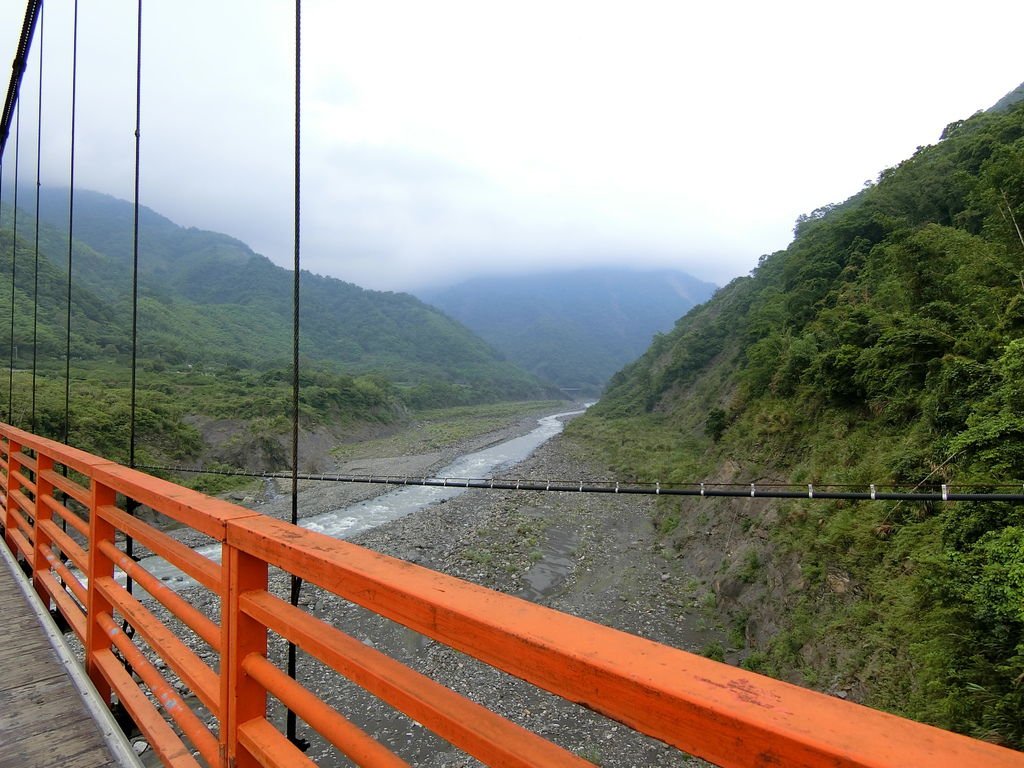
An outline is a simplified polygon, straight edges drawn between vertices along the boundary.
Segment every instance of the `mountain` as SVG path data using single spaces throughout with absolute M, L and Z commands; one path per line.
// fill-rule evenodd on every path
M 654 335 L 671 329 L 676 320 L 690 308 L 710 297 L 716 287 L 678 271 L 633 271 L 621 269 L 592 269 L 505 277 L 480 277 L 449 287 L 419 292 L 420 297 L 467 326 L 517 365 L 565 389 L 591 396 L 599 393 L 614 372 L 643 353 Z
M 1024 467 L 1024 103 L 986 113 L 949 125 L 940 141 L 880 175 L 878 182 L 847 201 L 799 217 L 791 246 L 763 258 L 750 275 L 733 281 L 653 343 L 641 358 L 614 376 L 602 400 L 566 430 L 605 457 L 622 474 L 643 480 L 747 483 L 850 484 L 866 492 L 868 485 L 991 490 L 1003 484 L 1020 493 Z M 1006 745 L 1024 745 L 1024 506 L 986 501 L 940 504 L 804 500 L 792 501 L 697 499 L 663 502 L 658 523 L 670 545 L 712 589 L 710 598 L 729 618 L 734 649 L 745 665 Z
M 241 368 L 286 366 L 291 356 L 292 274 L 228 235 L 179 226 L 145 206 L 140 210 L 139 255 L 140 308 L 139 331 L 142 362 L 177 367 L 199 363 Z M 408 294 L 372 291 L 329 277 L 303 272 L 301 280 L 301 349 L 304 357 L 337 371 L 353 374 L 377 373 L 416 390 L 415 401 L 446 403 L 539 397 L 551 393 L 535 379 L 504 360 L 471 331 Z M 75 342 L 79 356 L 96 356 L 101 349 L 123 354 L 129 347 L 133 207 L 130 203 L 94 192 L 75 190 L 74 314 L 95 316 L 93 326 L 75 326 Z M 67 190 L 43 188 L 40 201 L 41 249 L 47 262 L 43 290 L 63 295 L 67 246 Z M 34 235 L 34 221 L 19 215 L 19 239 L 26 244 Z M 53 328 L 53 337 L 63 337 L 63 322 Z M 45 348 L 45 355 L 59 354 L 60 349 Z M 96 322 L 104 324 L 102 333 L 94 331 Z M 20 262 L 31 264 L 31 254 Z M 55 300 L 47 311 L 58 309 Z
M 4 420 L 52 438 L 67 438 L 78 447 L 122 462 L 129 461 L 131 425 L 136 427 L 135 455 L 138 464 L 199 463 L 212 468 L 278 471 L 290 465 L 292 275 L 228 235 L 180 227 L 149 209 L 140 210 L 137 410 L 132 421 L 131 352 L 131 295 L 132 205 L 108 196 L 76 189 L 69 387 L 65 375 L 67 296 L 67 190 L 42 189 L 40 208 L 38 294 L 36 288 L 35 215 L 19 211 L 16 243 L 10 206 L 0 212 L 0 273 L 9 276 L 16 265 L 14 286 L 0 291 L 0 315 L 10 316 L 14 298 L 14 337 L 0 323 L 0 349 L 13 352 L 12 391 L 0 394 Z M 370 291 L 333 279 L 304 272 L 301 277 L 300 459 L 302 471 L 323 471 L 331 460 L 327 446 L 392 429 L 420 409 L 491 402 L 561 397 L 556 389 L 507 362 L 470 330 L 410 295 Z M 178 480 L 211 492 L 220 491 L 236 479 L 192 474 Z
M 1021 83 L 1019 86 L 1007 94 L 988 110 L 998 112 L 1007 110 L 1012 106 L 1024 99 L 1024 83 Z

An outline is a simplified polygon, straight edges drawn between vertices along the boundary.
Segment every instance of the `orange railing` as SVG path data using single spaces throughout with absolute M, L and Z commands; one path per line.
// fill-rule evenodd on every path
M 1024 766 L 1024 755 L 786 684 L 526 602 L 255 513 L 8 426 L 0 426 L 3 523 L 7 547 L 31 566 L 33 585 L 44 605 L 57 607 L 81 642 L 86 670 L 103 701 L 120 701 L 167 766 L 293 766 L 313 764 L 279 730 L 270 697 L 288 707 L 337 750 L 359 765 L 402 765 L 403 761 L 268 660 L 268 636 L 286 638 L 308 655 L 487 765 L 587 765 L 584 759 L 430 679 L 268 591 L 269 573 L 286 572 L 526 681 L 687 752 L 725 766 Z M 209 590 L 213 610 L 202 612 L 124 553 L 118 543 L 126 535 Z M 169 523 L 219 545 L 220 562 L 193 550 L 166 532 Z M 138 501 L 155 524 L 128 515 L 117 503 L 125 497 Z M 128 576 L 150 596 L 144 603 L 124 587 Z M 135 631 L 134 638 L 121 629 L 125 620 Z

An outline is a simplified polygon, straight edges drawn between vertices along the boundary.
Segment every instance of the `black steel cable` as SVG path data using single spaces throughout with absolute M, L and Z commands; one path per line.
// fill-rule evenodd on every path
M 40 5 L 39 24 L 38 92 L 37 115 L 36 175 L 35 204 L 34 265 L 33 292 L 32 350 L 31 385 L 30 431 L 36 433 L 37 364 L 38 358 L 38 316 L 39 294 L 39 241 L 40 219 L 41 163 L 43 85 L 43 61 L 45 13 Z
M 71 353 L 72 325 L 72 297 L 74 213 L 76 128 L 77 94 L 78 7 L 78 0 L 74 0 L 73 15 L 71 106 L 70 149 L 68 243 L 67 268 L 65 375 L 64 421 L 62 431 L 62 442 L 68 445 L 70 437 Z
M 72 326 L 73 247 L 74 226 L 75 160 L 76 138 L 77 91 L 78 11 L 78 0 L 74 0 L 73 9 L 72 64 L 71 91 L 71 113 L 70 136 L 68 235 L 66 302 L 65 390 L 64 397 L 64 416 L 62 428 L 62 442 L 66 445 L 70 443 L 71 350 Z M 62 531 L 67 532 L 67 520 L 62 518 L 61 523 Z M 61 472 L 65 477 L 68 473 L 68 465 L 62 465 Z M 61 561 L 66 563 L 67 555 L 61 550 Z M 66 505 L 70 497 L 64 492 L 63 497 Z
M 294 189 L 293 322 L 292 399 L 292 415 L 291 522 L 297 525 L 298 515 L 299 410 L 300 366 L 300 290 L 301 260 L 300 255 L 301 147 L 301 0 L 295 1 L 294 119 Z M 287 739 L 303 751 L 308 750 L 309 742 L 297 736 L 297 716 L 290 707 L 287 712 Z M 298 606 L 302 583 L 300 578 L 292 573 L 290 581 L 290 604 Z M 296 645 L 289 641 L 288 646 L 287 673 L 292 680 L 296 679 Z
M 2 227 L 2 217 L 3 181 L 3 155 L 0 153 L 0 227 Z M 6 420 L 10 422 L 10 414 L 7 414 Z M 12 285 L 12 307 L 13 305 L 13 287 Z M 13 338 L 13 328 L 12 330 L 12 340 Z
M 137 9 L 137 32 L 135 130 L 133 229 L 132 274 L 132 303 L 130 399 L 129 448 L 129 467 L 135 467 L 136 437 L 138 319 L 138 288 L 140 185 L 141 92 L 142 0 L 138 0 Z
M 136 467 L 137 376 L 138 325 L 139 247 L 140 177 L 140 157 L 142 66 L 142 0 L 137 1 L 137 30 L 135 132 L 134 195 L 132 271 L 132 309 L 130 395 L 129 438 L 129 467 Z M 126 512 L 133 517 L 139 502 L 129 497 L 126 501 Z M 130 558 L 134 557 L 132 536 L 126 536 L 126 555 Z M 126 589 L 131 595 L 134 581 L 126 574 Z M 133 631 L 125 620 L 125 631 Z
M 18 190 L 20 151 L 20 101 L 17 105 L 15 122 L 16 126 L 14 172 L 14 188 L 12 226 L 12 262 L 11 285 L 11 310 L 9 364 L 9 381 L 8 422 L 14 426 L 13 403 L 13 392 L 15 349 L 15 312 L 16 290 L 17 244 Z
M 29 0 L 26 7 L 26 11 L 12 68 L 12 73 L 0 119 L 0 156 L 4 153 L 9 134 L 12 121 L 19 100 L 21 81 L 27 66 L 27 59 L 36 24 L 42 5 L 41 0 Z
M 301 272 L 300 229 L 300 195 L 301 191 L 300 180 L 301 165 L 300 150 L 301 128 L 300 107 L 301 89 L 300 66 L 301 38 L 301 0 L 296 0 L 295 9 L 295 46 L 294 137 L 294 179 L 293 242 L 294 246 L 293 261 L 293 287 L 292 296 L 293 312 L 292 335 L 292 420 L 291 429 L 292 475 L 297 481 L 298 463 L 300 360 L 299 348 L 300 336 L 300 276 Z M 298 498 L 297 482 L 292 483 L 292 517 L 293 523 L 297 516 Z
M 1020 488 L 1021 492 L 1003 493 L 990 491 L 953 492 L 951 484 L 941 484 L 933 491 L 899 491 L 893 484 L 869 484 L 865 490 L 826 490 L 838 488 L 866 488 L 847 484 L 718 483 L 712 482 L 662 483 L 658 482 L 628 484 L 622 481 L 513 479 L 445 477 L 414 477 L 399 475 L 341 475 L 321 473 L 299 473 L 299 480 L 397 486 L 421 486 L 504 491 L 527 491 L 699 497 L 712 497 L 877 501 L 920 501 L 937 502 L 976 501 L 1024 503 L 1024 483 L 978 482 L 965 487 L 982 487 L 998 489 Z M 287 479 L 291 474 L 282 472 L 249 472 L 241 470 L 211 470 L 199 468 L 142 465 L 136 468 L 141 470 L 274 479 Z

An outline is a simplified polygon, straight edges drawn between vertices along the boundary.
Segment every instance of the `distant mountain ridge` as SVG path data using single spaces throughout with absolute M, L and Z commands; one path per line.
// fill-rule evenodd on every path
M 648 347 L 654 335 L 671 329 L 678 318 L 713 294 L 715 286 L 677 270 L 633 270 L 609 268 L 593 268 L 572 271 L 507 277 L 478 277 L 451 287 L 417 291 L 418 295 L 473 330 L 510 360 L 539 377 L 584 395 L 597 395 L 614 372 L 635 359 Z
M 990 112 L 1001 112 L 1009 110 L 1012 106 L 1020 101 L 1024 100 L 1024 83 L 1021 84 L 1008 93 L 989 109 Z
M 292 274 L 234 238 L 218 233 L 180 226 L 144 206 L 140 211 L 140 362 L 175 366 L 196 363 L 265 368 L 283 365 L 290 361 Z M 372 291 L 336 279 L 303 272 L 301 280 L 302 354 L 345 374 L 376 373 L 424 390 L 424 399 L 451 403 L 550 396 L 552 390 L 506 361 L 466 328 L 409 294 Z M 93 358 L 102 350 L 123 354 L 128 347 L 133 208 L 127 201 L 87 190 L 75 190 L 74 314 L 88 317 L 93 326 L 76 326 L 76 357 Z M 45 291 L 61 294 L 48 283 L 61 282 L 67 250 L 67 189 L 42 188 L 40 200 L 40 250 L 53 266 Z M 19 241 L 32 232 L 31 223 L 19 213 Z M 5 203 L 4 222 L 9 229 L 10 210 Z M 61 354 L 58 346 L 40 353 Z M 53 342 L 63 334 L 54 330 Z

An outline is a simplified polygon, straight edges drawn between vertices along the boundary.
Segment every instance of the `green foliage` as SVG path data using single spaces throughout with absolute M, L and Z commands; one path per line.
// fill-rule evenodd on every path
M 215 454 L 233 467 L 280 469 L 289 463 L 283 442 L 292 412 L 291 335 L 291 275 L 235 240 L 219 234 L 181 227 L 143 208 L 140 229 L 136 462 L 140 465 L 211 460 L 200 428 L 216 422 L 231 423 Z M 130 412 L 132 207 L 121 200 L 76 190 L 76 223 L 69 308 L 66 190 L 42 189 L 38 251 L 22 237 L 36 228 L 34 218 L 20 213 L 15 244 L 11 208 L 0 209 L 0 273 L 14 277 L 0 293 L 0 316 L 14 316 L 14 324 L 0 327 L 0 345 L 16 374 L 13 396 L 5 382 L 0 397 L 6 420 L 60 440 L 65 432 L 64 384 L 70 308 L 70 441 L 81 448 L 125 463 L 128 459 Z M 554 392 L 500 357 L 465 328 L 409 295 L 368 291 L 334 279 L 303 273 L 299 418 L 303 428 L 388 424 L 407 419 L 410 410 L 534 399 Z M 183 480 L 208 491 L 230 490 L 245 481 L 190 475 Z M 36 370 L 34 386 L 25 370 Z
M 984 488 L 1024 481 L 1024 246 L 1016 226 L 1024 224 L 1024 109 L 1019 105 L 1003 113 L 980 114 L 948 128 L 942 141 L 880 175 L 878 182 L 844 203 L 821 208 L 797 221 L 794 241 L 786 250 L 764 257 L 749 278 L 738 278 L 656 340 L 642 358 L 615 376 L 604 399 L 568 428 L 623 473 L 636 479 L 692 482 L 730 465 L 737 481 L 769 475 L 794 482 L 975 485 Z M 845 678 L 865 687 L 874 705 L 1004 743 L 1024 747 L 1024 512 L 1007 504 L 894 505 L 817 502 L 782 505 L 772 532 L 775 555 L 798 563 L 809 588 L 790 600 L 787 624 L 770 645 L 749 657 L 747 665 L 807 681 Z M 741 565 L 740 577 L 755 578 L 760 562 Z M 811 665 L 812 649 L 833 649 Z
M 238 370 L 282 369 L 290 365 L 292 341 L 292 275 L 228 236 L 179 226 L 145 208 L 140 220 L 139 301 L 139 363 L 153 372 L 203 369 L 223 375 Z M 428 407 L 551 397 L 557 393 L 505 360 L 464 327 L 408 294 L 370 291 L 339 280 L 304 272 L 301 276 L 301 353 L 311 364 L 339 375 L 375 376 L 400 385 L 409 406 Z M 130 352 L 131 303 L 132 206 L 127 202 L 77 189 L 72 298 L 72 358 L 87 361 L 122 362 Z M 0 214 L 0 274 L 10 274 L 12 255 L 17 256 L 15 349 L 22 364 L 35 336 L 38 357 L 54 367 L 64 353 L 67 276 L 67 191 L 43 188 L 41 203 L 39 298 L 39 321 L 33 333 L 34 248 L 22 240 L 23 233 L 33 231 L 34 220 L 19 216 L 19 244 L 15 255 L 11 243 L 11 211 L 6 205 Z M 10 313 L 10 292 L 0 291 L 0 316 Z M 0 348 L 10 348 L 10 330 L 0 330 Z
M 721 662 L 725 662 L 725 651 L 720 641 L 714 640 L 703 648 L 700 654 L 712 660 Z
M 716 441 L 720 440 L 728 425 L 728 418 L 726 412 L 720 408 L 714 408 L 709 412 L 705 422 L 705 432 L 712 440 Z

